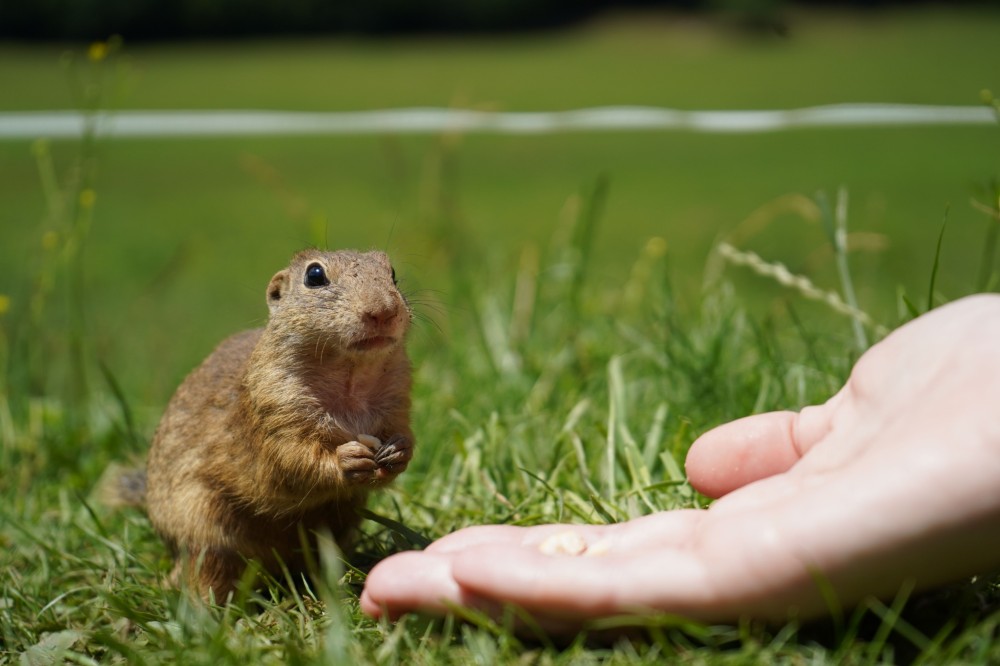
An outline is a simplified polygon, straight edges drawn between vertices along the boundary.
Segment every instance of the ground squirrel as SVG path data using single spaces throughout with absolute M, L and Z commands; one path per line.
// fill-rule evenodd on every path
M 385 253 L 308 250 L 294 256 L 289 266 L 272 277 L 265 293 L 270 315 L 265 328 L 241 332 L 225 340 L 178 388 L 159 423 L 148 457 L 145 502 L 151 522 L 176 557 L 172 581 L 189 580 L 202 595 L 225 601 L 252 558 L 276 573 L 279 559 L 295 571 L 305 565 L 301 534 L 313 548 L 316 530 L 329 530 L 342 548 L 348 547 L 368 492 L 389 482 L 405 469 L 412 456 L 414 439 L 410 426 L 410 364 L 403 345 L 412 313 L 397 287 L 395 273 Z

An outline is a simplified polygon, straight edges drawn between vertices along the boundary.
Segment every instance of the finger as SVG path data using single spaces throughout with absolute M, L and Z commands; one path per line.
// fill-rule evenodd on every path
M 787 471 L 809 450 L 829 433 L 840 393 L 822 406 L 807 407 L 800 412 L 773 412 L 746 417 L 718 427 L 699 437 L 691 446 L 686 461 L 686 470 L 691 484 L 700 492 L 710 497 L 717 498 L 754 481 Z
M 451 556 L 417 551 L 408 551 L 391 556 L 374 567 L 367 577 L 360 601 L 362 611 L 372 617 L 378 618 L 384 615 L 394 620 L 406 612 L 419 611 L 435 614 L 445 614 L 449 604 L 469 605 L 471 600 L 459 587 L 451 575 Z
M 510 603 L 534 615 L 566 618 L 596 618 L 618 614 L 666 611 L 697 617 L 703 613 L 712 597 L 702 562 L 688 549 L 669 549 L 644 551 L 638 554 L 606 555 L 599 557 L 546 555 L 535 549 L 511 546 L 492 546 L 467 549 L 455 554 L 451 569 L 455 582 L 472 597 Z
M 442 537 L 428 546 L 426 550 L 432 552 L 453 552 L 476 546 L 493 545 L 536 545 L 555 534 L 572 531 L 588 539 L 599 539 L 610 526 L 599 525 L 550 524 L 530 527 L 521 527 L 506 525 L 493 525 L 468 527 Z
M 616 524 L 606 525 L 554 524 L 527 527 L 496 525 L 468 527 L 449 534 L 435 541 L 426 548 L 425 552 L 450 553 L 477 546 L 498 545 L 511 545 L 537 548 L 548 539 L 569 532 L 579 536 L 586 544 L 588 549 L 595 546 L 602 552 L 635 552 L 640 549 L 682 546 L 692 541 L 697 522 L 704 512 L 697 510 L 671 510 L 657 513 Z

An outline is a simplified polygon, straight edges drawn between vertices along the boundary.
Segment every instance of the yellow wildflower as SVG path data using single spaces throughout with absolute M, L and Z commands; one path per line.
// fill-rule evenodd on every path
M 42 246 L 46 251 L 53 250 L 58 245 L 59 235 L 56 231 L 50 230 L 44 233 L 41 240 Z
M 8 311 L 10 307 L 10 298 L 4 294 L 0 294 L 0 316 L 4 315 Z
M 79 204 L 81 208 L 88 209 L 93 207 L 96 201 L 96 193 L 93 189 L 87 188 L 81 191 L 79 195 Z
M 88 58 L 93 62 L 100 62 L 108 55 L 108 44 L 102 41 L 98 41 L 93 43 L 89 46 L 88 53 Z
M 645 248 L 646 253 L 652 257 L 656 258 L 661 257 L 667 253 L 668 247 L 667 241 L 661 237 L 653 237 L 647 240 Z

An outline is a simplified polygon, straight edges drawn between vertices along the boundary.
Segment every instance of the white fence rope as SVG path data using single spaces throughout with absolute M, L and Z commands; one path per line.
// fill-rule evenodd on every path
M 937 106 L 878 104 L 842 104 L 787 110 L 703 111 L 631 106 L 601 107 L 552 112 L 496 112 L 439 108 L 408 108 L 351 112 L 297 112 L 234 110 L 192 111 L 132 111 L 102 112 L 91 116 L 69 111 L 0 112 L 0 139 L 69 138 L 81 136 L 87 121 L 94 122 L 99 135 L 121 138 L 158 137 L 213 137 L 262 135 L 419 134 L 450 132 L 516 134 L 645 130 L 674 130 L 717 133 L 751 133 L 822 127 L 932 125 L 982 125 L 998 123 L 995 111 L 985 106 Z

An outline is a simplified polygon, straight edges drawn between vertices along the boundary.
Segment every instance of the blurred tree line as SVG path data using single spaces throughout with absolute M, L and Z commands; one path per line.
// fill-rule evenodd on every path
M 602 10 L 625 7 L 662 7 L 691 12 L 714 11 L 747 27 L 783 31 L 782 12 L 791 5 L 821 5 L 874 6 L 914 4 L 897 0 L 812 1 L 808 0 L 413 0 L 89 0 L 0 0 L 0 38 L 34 40 L 101 39 L 117 33 L 130 41 L 148 40 L 293 34 L 321 34 L 342 33 L 371 35 L 410 33 L 493 32 L 550 28 L 577 22 Z M 951 4 L 975 4 L 969 1 L 951 0 Z

